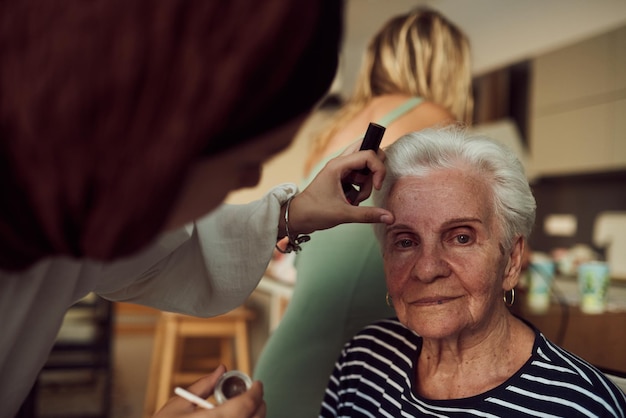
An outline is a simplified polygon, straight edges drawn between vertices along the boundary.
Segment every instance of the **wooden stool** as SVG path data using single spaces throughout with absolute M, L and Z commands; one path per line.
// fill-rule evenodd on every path
M 247 322 L 254 318 L 254 312 L 244 307 L 239 307 L 225 314 L 210 318 L 201 318 L 161 311 L 156 330 L 144 410 L 145 417 L 150 417 L 163 406 L 168 399 L 173 395 L 173 387 L 178 386 L 186 386 L 210 372 L 188 372 L 182 369 L 185 339 L 194 338 L 211 339 L 218 343 L 218 354 L 204 356 L 198 364 L 201 369 L 213 369 L 220 364 L 224 364 L 228 370 L 237 369 L 249 375 L 251 373 Z M 236 356 L 233 360 L 233 350 Z

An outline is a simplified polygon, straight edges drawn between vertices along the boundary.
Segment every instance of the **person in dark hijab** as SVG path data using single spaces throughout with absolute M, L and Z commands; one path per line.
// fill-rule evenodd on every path
M 335 73 L 340 32 L 340 7 L 329 1 L 316 1 L 299 6 L 287 1 L 252 2 L 248 1 L 83 1 L 43 2 L 29 1 L 4 1 L 0 7 L 0 184 L 3 200 L 0 210 L 0 267 L 7 269 L 22 269 L 47 256 L 62 255 L 109 260 L 134 253 L 160 233 L 194 165 L 247 142 L 309 111 L 327 89 Z
M 356 169 L 368 166 L 374 175 L 362 181 L 361 202 L 384 177 L 383 153 L 357 152 L 334 159 L 311 186 L 300 193 L 294 185 L 279 185 L 257 202 L 237 206 L 221 204 L 228 191 L 257 184 L 262 163 L 289 145 L 305 116 L 327 92 L 336 70 L 341 33 L 342 3 L 334 0 L 291 1 L 107 0 L 41 2 L 34 0 L 0 1 L 0 313 L 0 417 L 13 417 L 45 362 L 67 308 L 92 291 L 113 301 L 127 301 L 199 316 L 218 315 L 242 303 L 262 277 L 277 239 L 288 235 L 296 246 L 301 235 L 347 222 L 389 222 L 390 214 L 386 210 L 349 205 L 341 191 L 341 180 Z M 219 407 L 242 416 L 265 416 L 260 383 L 249 391 Z

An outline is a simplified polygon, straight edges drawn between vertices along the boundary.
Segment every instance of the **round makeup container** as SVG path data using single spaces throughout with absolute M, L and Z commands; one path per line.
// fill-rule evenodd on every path
M 251 387 L 252 381 L 250 377 L 241 371 L 233 370 L 225 373 L 221 376 L 216 385 L 214 392 L 214 396 L 218 404 L 221 404 L 228 400 L 245 392 Z

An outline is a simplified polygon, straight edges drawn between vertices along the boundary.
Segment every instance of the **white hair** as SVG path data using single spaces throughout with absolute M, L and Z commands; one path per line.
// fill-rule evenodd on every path
M 525 174 L 523 166 L 512 151 L 502 144 L 482 135 L 470 134 L 458 125 L 440 129 L 429 129 L 407 134 L 385 149 L 387 173 L 381 189 L 374 192 L 374 201 L 376 206 L 386 208 L 390 192 L 397 181 L 404 177 L 424 177 L 436 170 L 458 169 L 475 173 L 484 178 L 492 193 L 495 213 L 504 234 L 504 246 L 509 250 L 517 236 L 528 237 L 533 227 L 535 218 L 536 203 Z M 379 242 L 383 245 L 385 224 L 376 224 L 374 228 Z

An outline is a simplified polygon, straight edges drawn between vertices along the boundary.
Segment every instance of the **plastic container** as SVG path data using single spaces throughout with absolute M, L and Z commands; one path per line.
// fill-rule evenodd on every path
M 233 370 L 225 373 L 221 376 L 216 385 L 214 392 L 214 396 L 218 404 L 221 404 L 232 398 L 241 394 L 248 390 L 252 384 L 251 378 L 243 372 L 237 370 Z
M 582 312 L 590 314 L 598 314 L 606 311 L 608 289 L 610 284 L 610 276 L 608 263 L 595 261 L 579 265 L 578 270 L 578 282 L 581 299 L 580 308 Z

